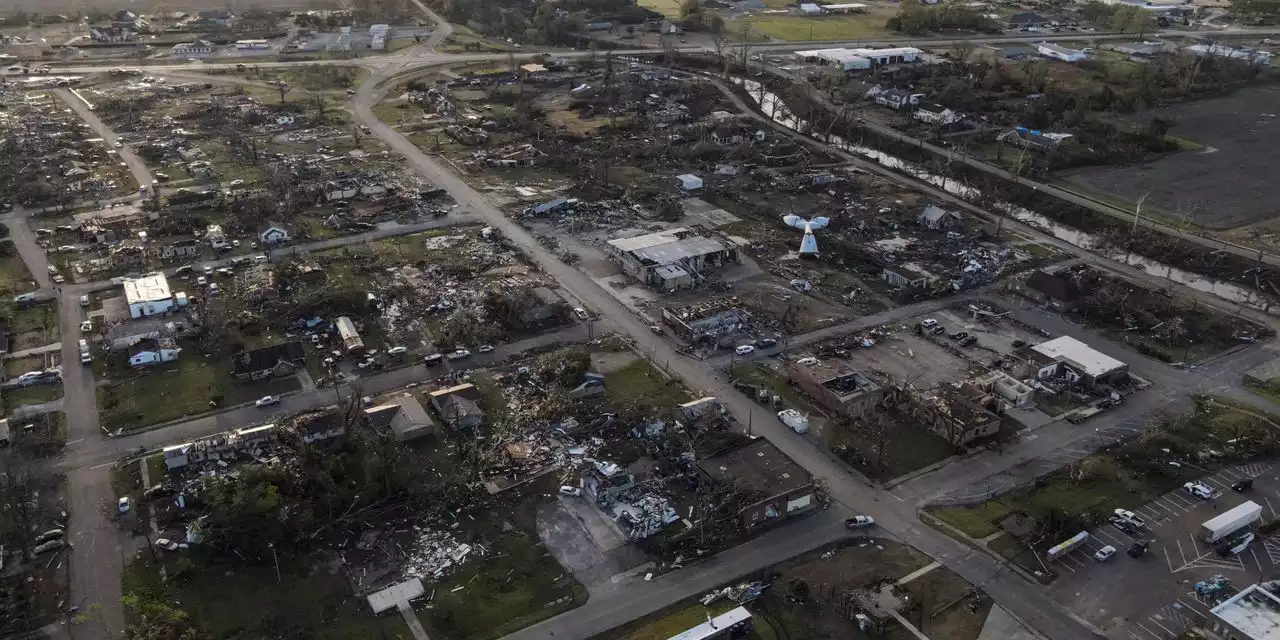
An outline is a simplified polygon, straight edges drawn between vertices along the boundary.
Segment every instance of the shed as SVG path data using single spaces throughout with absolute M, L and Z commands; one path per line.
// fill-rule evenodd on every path
M 339 316 L 335 323 L 341 340 L 346 351 L 351 354 L 358 355 L 363 354 L 366 348 L 351 318 L 347 316 Z

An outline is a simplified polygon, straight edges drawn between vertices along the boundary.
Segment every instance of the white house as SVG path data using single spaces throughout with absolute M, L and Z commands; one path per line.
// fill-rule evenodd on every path
M 819 15 L 823 12 L 822 7 L 814 3 L 801 3 L 799 6 L 799 10 L 806 15 Z
M 1037 50 L 1042 56 L 1067 62 L 1072 63 L 1084 60 L 1088 58 L 1088 53 L 1085 51 L 1072 49 L 1054 44 L 1050 43 L 1042 43 L 1037 45 Z
M 205 238 L 214 250 L 220 250 L 227 249 L 231 247 L 221 226 L 216 224 L 207 226 Z
M 284 226 L 274 222 L 269 221 L 264 224 L 259 233 L 259 239 L 262 244 L 276 244 L 288 241 L 290 236 L 287 230 Z
M 935 104 L 919 105 L 914 113 L 914 118 L 922 122 L 942 126 L 948 126 L 959 122 L 964 118 L 961 114 L 943 106 Z
M 112 26 L 103 26 L 90 28 L 90 38 L 96 42 L 105 42 L 110 43 L 134 41 L 137 36 L 136 32 L 124 27 Z
M 919 104 L 920 100 L 924 97 L 924 94 L 914 94 L 898 89 L 884 89 L 878 85 L 871 88 L 865 95 L 866 98 L 871 100 L 880 105 L 888 107 L 895 110 L 900 110 L 906 107 Z
M 1271 52 L 1244 47 L 1236 48 L 1219 43 L 1210 43 L 1208 44 L 1196 44 L 1185 47 L 1186 50 L 1200 56 L 1212 56 L 1243 60 L 1251 64 L 1259 66 L 1268 66 L 1270 62 Z
M 201 40 L 174 45 L 170 50 L 169 55 L 175 57 L 198 55 L 207 55 L 212 53 L 213 49 L 213 44 L 207 41 Z
M 693 174 L 683 174 L 678 176 L 677 177 L 682 191 L 689 192 L 696 191 L 702 189 L 704 185 L 703 179 Z
M 130 365 L 137 368 L 173 361 L 178 359 L 181 349 L 177 348 L 167 348 L 162 346 L 158 346 L 154 348 L 147 348 L 139 351 L 131 355 L 129 359 Z
M 163 273 L 156 272 L 144 275 L 138 278 L 126 279 L 122 283 L 131 318 L 139 318 L 167 313 L 174 308 L 175 302 L 169 288 L 166 277 Z

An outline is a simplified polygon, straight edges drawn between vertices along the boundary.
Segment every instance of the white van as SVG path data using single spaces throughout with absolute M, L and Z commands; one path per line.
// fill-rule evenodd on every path
M 79 347 L 80 357 L 82 364 L 91 364 L 93 359 L 86 339 L 79 339 Z

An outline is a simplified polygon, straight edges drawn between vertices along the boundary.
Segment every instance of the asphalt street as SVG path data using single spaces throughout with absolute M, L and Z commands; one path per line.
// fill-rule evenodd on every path
M 747 423 L 826 484 L 838 507 L 788 527 L 783 527 L 699 565 L 627 589 L 612 599 L 593 599 L 589 604 L 513 635 L 520 638 L 579 638 L 617 625 L 723 582 L 729 573 L 766 565 L 845 535 L 839 520 L 846 511 L 873 514 L 885 533 L 917 547 L 988 592 L 999 603 L 1055 640 L 1098 637 L 1097 630 L 1070 614 L 986 555 L 978 554 L 918 522 L 913 504 L 871 487 L 820 448 L 784 427 L 770 412 L 761 412 L 703 363 L 684 358 L 611 295 L 579 271 L 564 264 L 460 178 L 372 115 L 379 83 L 402 70 L 443 63 L 476 60 L 506 60 L 507 53 L 446 56 L 430 50 L 447 36 L 451 28 L 435 17 L 441 25 L 422 46 L 384 57 L 325 63 L 363 65 L 375 71 L 360 87 L 353 103 L 356 117 L 429 179 L 448 191 L 463 208 L 501 231 L 576 298 L 601 315 L 610 327 L 634 338 L 639 349 L 702 394 L 719 396 L 739 422 Z M 123 628 L 119 578 L 121 568 L 134 549 L 134 542 L 116 531 L 112 519 L 114 499 L 107 476 L 110 461 L 140 446 L 150 448 L 256 422 L 285 411 L 311 408 L 354 389 L 324 389 L 293 394 L 278 408 L 269 412 L 250 407 L 208 416 L 128 438 L 105 439 L 99 430 L 93 374 L 88 367 L 67 366 L 64 377 L 69 436 L 61 467 L 68 471 L 72 538 L 74 545 L 71 586 L 74 604 L 101 603 L 102 624 L 74 628 L 75 637 L 101 638 L 100 625 L 113 635 Z M 46 259 L 24 219 L 27 213 L 19 210 L 3 216 L 20 254 L 45 291 L 59 296 L 64 361 L 74 363 L 81 311 L 76 299 L 82 292 L 106 287 L 107 282 L 51 288 L 45 271 Z M 400 387 L 436 375 L 424 367 L 411 367 L 362 378 L 360 394 Z M 110 146 L 117 138 L 73 94 L 59 90 L 59 94 Z M 151 185 L 150 171 L 126 146 L 117 150 L 140 184 Z M 230 64 L 147 66 L 151 71 L 235 68 Z M 984 42 L 1018 42 L 1076 38 L 1038 35 L 979 39 Z M 105 71 L 111 67 L 59 66 L 58 73 Z M 304 62 L 256 63 L 265 68 L 315 64 Z M 793 47 L 756 46 L 754 50 L 786 50 Z M 1129 38 L 1094 33 L 1092 39 Z M 929 41 L 931 45 L 946 46 L 953 41 Z M 565 57 L 593 55 L 589 52 L 572 52 Z M 1272 32 L 1251 30 L 1240 32 L 1259 35 Z

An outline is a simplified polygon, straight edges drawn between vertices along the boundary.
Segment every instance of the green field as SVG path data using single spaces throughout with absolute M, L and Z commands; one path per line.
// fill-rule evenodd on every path
M 884 36 L 890 33 L 885 27 L 886 20 L 893 15 L 894 10 L 877 8 L 865 14 L 812 17 L 781 15 L 756 16 L 748 19 L 752 30 L 774 39 L 786 41 L 809 41 L 852 40 Z
M 680 15 L 680 8 L 681 2 L 678 0 L 638 0 L 637 4 L 642 7 L 648 8 L 663 14 L 665 16 L 672 18 L 678 18 Z
M 211 363 L 192 351 L 182 354 L 178 361 L 149 369 L 144 374 L 128 377 L 128 372 L 113 373 L 122 382 L 98 387 L 98 394 L 104 427 L 113 430 L 119 428 L 129 431 L 214 409 L 210 402 L 215 401 L 217 407 L 226 407 L 252 401 L 265 395 L 274 395 L 298 389 L 300 385 L 295 377 L 281 378 L 243 385 L 230 376 L 230 359 Z

